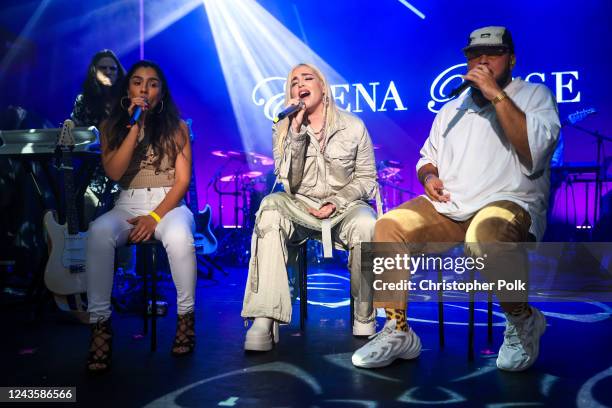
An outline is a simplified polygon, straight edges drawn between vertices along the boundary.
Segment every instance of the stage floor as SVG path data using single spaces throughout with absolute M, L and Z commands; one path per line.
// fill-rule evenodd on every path
M 88 375 L 85 370 L 89 331 L 87 327 L 68 322 L 57 312 L 46 312 L 39 323 L 27 322 L 24 312 L 2 311 L 1 317 L 2 334 L 0 338 L 2 361 L 0 386 L 77 386 L 77 404 L 85 406 L 169 406 L 192 407 L 228 406 L 367 407 L 446 405 L 456 407 L 501 406 L 612 406 L 612 306 L 599 303 L 544 303 L 537 305 L 547 317 L 548 327 L 542 339 L 539 361 L 524 373 L 503 373 L 495 367 L 495 357 L 503 336 L 503 319 L 496 304 L 494 311 L 494 344 L 487 344 L 485 303 L 476 304 L 475 361 L 467 361 L 467 304 L 445 303 L 446 347 L 439 347 L 437 303 L 411 303 L 408 320 L 423 342 L 423 353 L 415 361 L 398 361 L 387 368 L 372 370 L 354 368 L 350 361 L 352 352 L 368 340 L 351 336 L 348 300 L 348 273 L 337 265 L 319 267 L 309 265 L 309 312 L 305 333 L 299 331 L 299 305 L 295 303 L 293 323 L 281 327 L 279 344 L 273 351 L 265 353 L 244 353 L 242 346 L 246 329 L 240 315 L 246 268 L 227 268 L 228 277 L 216 273 L 216 281 L 199 279 L 197 294 L 197 347 L 193 355 L 175 359 L 170 353 L 175 327 L 174 295 L 169 293 L 170 308 L 168 315 L 159 319 L 157 352 L 149 352 L 149 336 L 141 336 L 142 321 L 138 316 L 115 313 L 113 320 L 114 331 L 113 366 L 109 373 L 96 376 Z M 379 329 L 385 320 L 379 317 Z

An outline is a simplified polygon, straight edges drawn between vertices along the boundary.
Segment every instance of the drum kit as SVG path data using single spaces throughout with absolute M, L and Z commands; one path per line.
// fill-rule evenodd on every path
M 253 152 L 226 150 L 217 150 L 210 152 L 213 156 L 224 159 L 207 186 L 212 187 L 217 195 L 218 211 L 218 227 L 215 234 L 219 239 L 219 244 L 216 256 L 238 264 L 247 264 L 249 259 L 250 233 L 254 225 L 256 212 L 263 197 L 271 191 L 274 182 L 273 159 L 265 155 Z
M 213 156 L 225 159 L 209 183 L 217 194 L 219 225 L 215 233 L 220 240 L 217 255 L 239 263 L 247 263 L 250 255 L 250 246 L 251 232 L 255 224 L 255 217 L 262 199 L 273 190 L 275 178 L 274 171 L 274 159 L 260 153 L 232 150 L 216 150 L 211 152 Z M 384 212 L 399 205 L 408 197 L 415 194 L 399 186 L 404 181 L 400 173 L 405 166 L 400 162 L 392 160 L 380 160 L 376 165 Z M 308 251 L 315 254 L 321 251 Z
M 401 186 L 401 184 L 404 180 L 400 173 L 404 167 L 403 162 L 391 160 L 382 160 L 377 162 L 377 172 L 383 208 L 383 212 L 386 212 L 398 206 L 409 199 L 415 197 L 415 193 Z
M 269 179 L 274 177 L 272 168 L 274 163 L 273 159 L 262 154 L 251 152 L 227 150 L 215 150 L 210 153 L 214 156 L 225 159 L 223 163 L 218 169 L 210 183 L 213 187 L 218 196 L 218 204 L 219 224 L 225 228 L 239 228 L 248 229 L 253 227 L 254 216 L 261 200 L 269 191 L 270 184 Z M 224 210 L 228 197 L 233 207 L 231 223 L 224 222 Z
M 227 228 L 253 228 L 254 215 L 258 208 L 261 198 L 270 192 L 274 184 L 273 159 L 260 153 L 228 150 L 216 150 L 211 152 L 212 155 L 226 160 L 214 175 L 211 182 L 218 197 L 219 224 Z M 381 190 L 381 197 L 383 201 L 383 210 L 386 211 L 404 202 L 404 194 L 414 195 L 411 191 L 403 189 L 400 185 L 404 180 L 400 173 L 404 166 L 401 161 L 387 160 L 377 161 L 377 175 Z M 230 197 L 233 205 L 233 215 L 231 225 L 223 222 L 224 197 Z M 232 163 L 237 164 L 232 171 L 226 170 Z
M 250 233 L 254 225 L 256 213 L 263 197 L 271 192 L 274 186 L 275 178 L 273 170 L 274 160 L 266 155 L 254 152 L 227 150 L 216 150 L 211 152 L 213 156 L 225 159 L 209 183 L 213 188 L 218 198 L 218 224 L 222 230 L 216 233 L 221 239 L 218 256 L 229 255 L 235 260 L 248 262 L 248 258 L 237 260 L 236 256 L 245 257 L 249 256 Z M 412 192 L 399 186 L 404 181 L 400 173 L 404 166 L 400 161 L 382 160 L 377 163 L 377 172 L 384 212 L 402 203 L 406 195 L 413 196 Z M 229 206 L 231 210 L 223 212 Z

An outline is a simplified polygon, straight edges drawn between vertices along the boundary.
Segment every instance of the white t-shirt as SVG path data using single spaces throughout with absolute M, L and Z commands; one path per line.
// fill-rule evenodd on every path
M 481 108 L 475 104 L 469 92 L 443 106 L 435 119 L 429 136 L 421 150 L 421 158 L 416 165 L 417 171 L 424 165 L 430 163 L 436 167 L 446 190 L 450 195 L 450 201 L 445 203 L 431 201 L 438 212 L 454 220 L 463 221 L 471 217 L 480 209 L 489 203 L 501 200 L 508 200 L 516 203 L 529 212 L 532 222 L 530 232 L 540 241 L 546 226 L 546 213 L 549 191 L 549 163 L 559 135 L 560 123 L 555 99 L 547 87 L 541 84 L 532 84 L 516 78 L 504 89 L 509 97 L 526 115 L 528 139 L 533 163 L 531 171 L 522 165 L 515 149 L 507 139 L 496 117 L 495 109 L 491 103 Z

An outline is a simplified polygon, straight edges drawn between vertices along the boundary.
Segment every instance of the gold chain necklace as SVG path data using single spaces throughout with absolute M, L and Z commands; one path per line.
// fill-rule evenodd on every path
M 318 135 L 322 133 L 325 129 L 327 116 L 327 110 L 325 104 L 324 105 L 324 118 L 323 123 L 321 127 L 318 131 L 315 131 L 313 127 L 311 125 L 312 132 L 313 130 L 314 135 Z

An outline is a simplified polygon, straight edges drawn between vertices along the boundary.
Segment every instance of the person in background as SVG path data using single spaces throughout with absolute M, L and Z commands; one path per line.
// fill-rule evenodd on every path
M 120 86 L 125 77 L 125 69 L 114 52 L 108 49 L 103 49 L 94 54 L 88 66 L 81 92 L 76 97 L 70 117 L 76 126 L 83 127 L 94 126 L 99 129 L 102 122 L 107 119 L 111 111 L 113 104 L 120 100 Z M 116 184 L 107 178 L 98 157 L 94 157 L 77 158 L 78 175 L 77 207 L 81 216 L 81 229 L 85 229 L 91 220 L 112 207 L 113 198 L 112 193 L 117 191 Z M 118 250 L 118 263 L 124 269 L 132 269 L 134 263 L 133 248 L 123 247 Z
M 125 71 L 119 60 L 112 50 L 105 49 L 95 53 L 87 69 L 87 74 L 82 86 L 82 92 L 77 96 L 70 116 L 76 126 L 94 126 L 99 127 L 103 120 L 109 117 L 113 103 L 119 100 L 120 90 L 120 85 L 125 76 Z

